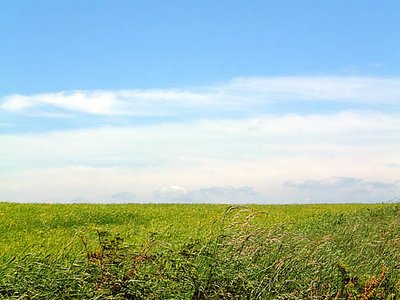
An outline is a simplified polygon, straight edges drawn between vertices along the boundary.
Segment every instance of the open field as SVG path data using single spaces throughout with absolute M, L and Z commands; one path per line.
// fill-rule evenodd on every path
M 165 204 L 83 205 L 18 204 L 0 203 L 0 298 L 32 299 L 200 299 L 397 299 L 400 295 L 400 206 L 395 204 L 357 205 L 253 205 L 245 207 L 230 207 L 226 205 Z

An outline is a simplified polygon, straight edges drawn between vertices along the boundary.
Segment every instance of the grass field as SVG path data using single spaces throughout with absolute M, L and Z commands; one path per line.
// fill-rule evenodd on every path
M 7 299 L 259 299 L 397 299 L 400 295 L 400 205 L 394 204 L 358 205 L 255 205 L 244 207 L 230 207 L 226 205 L 166 204 L 86 205 L 14 204 L 0 202 L 0 298 Z

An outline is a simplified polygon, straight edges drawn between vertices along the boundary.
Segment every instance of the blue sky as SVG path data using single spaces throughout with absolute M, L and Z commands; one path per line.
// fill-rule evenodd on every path
M 277 76 L 323 74 L 398 76 L 400 67 L 399 40 L 399 5 L 398 1 L 268 1 L 117 1 L 2 1 L 0 13 L 1 54 L 0 95 L 16 93 L 35 93 L 82 89 L 120 89 L 182 87 L 209 84 L 245 76 Z
M 291 203 L 298 202 L 359 202 L 386 201 L 400 195 L 400 110 L 400 2 L 394 1 L 203 1 L 1 1 L 0 11 L 0 201 L 68 202 L 156 201 Z

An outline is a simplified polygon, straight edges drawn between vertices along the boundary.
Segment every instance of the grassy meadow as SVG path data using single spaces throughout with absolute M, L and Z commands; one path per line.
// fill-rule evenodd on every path
M 188 204 L 127 204 L 115 205 L 73 204 L 69 205 L 49 204 L 22 204 L 0 203 L 0 299 L 252 299 L 398 299 L 400 292 L 400 206 L 396 204 L 288 205 L 256 205 L 232 207 L 224 205 Z

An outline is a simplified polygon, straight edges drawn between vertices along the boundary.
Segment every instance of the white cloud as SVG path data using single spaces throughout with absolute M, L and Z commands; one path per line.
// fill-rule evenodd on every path
M 85 165 L 97 167 L 124 167 L 140 169 L 146 169 L 154 167 L 173 167 L 201 165 L 211 161 L 233 162 L 242 161 L 258 161 L 266 159 L 287 159 L 313 157 L 316 161 L 320 159 L 354 159 L 353 165 L 359 160 L 368 161 L 367 166 L 382 163 L 388 164 L 400 161 L 400 143 L 397 138 L 400 131 L 400 118 L 391 114 L 355 112 L 342 112 L 333 114 L 302 116 L 298 115 L 268 116 L 239 120 L 230 120 L 198 121 L 187 123 L 170 123 L 122 128 L 114 127 L 67 131 L 42 134 L 16 134 L 0 135 L 0 157 L 0 170 L 10 171 L 16 169 L 43 168 L 56 168 L 74 165 Z
M 355 110 L 353 106 L 339 111 L 302 114 L 291 112 L 258 112 L 259 103 L 297 101 L 307 106 L 307 101 L 341 101 L 375 103 L 380 107 L 398 105 L 400 79 L 287 77 L 283 78 L 251 78 L 237 79 L 223 85 L 187 90 L 87 91 L 26 96 L 11 96 L 4 98 L 0 108 L 9 112 L 7 122 L 12 112 L 51 114 L 74 112 L 102 115 L 156 115 L 203 111 L 207 113 L 189 121 L 157 122 L 151 125 L 140 124 L 123 127 L 101 127 L 89 129 L 68 130 L 34 134 L 30 133 L 0 134 L 0 200 L 27 201 L 71 201 L 79 196 L 88 202 L 117 201 L 125 197 L 141 202 L 170 199 L 180 200 L 220 202 L 228 198 L 232 201 L 302 201 L 307 198 L 323 200 L 323 196 L 349 200 L 357 193 L 357 199 L 371 199 L 360 186 L 351 190 L 340 189 L 325 196 L 321 189 L 306 189 L 294 188 L 296 177 L 300 180 L 297 184 L 334 184 L 323 178 L 362 178 L 363 182 L 391 183 L 399 180 L 398 163 L 400 159 L 400 116 L 397 109 L 369 110 Z M 216 117 L 208 112 L 232 109 L 251 110 L 258 113 L 233 117 L 225 116 Z M 397 193 L 397 189 L 379 189 L 384 197 Z M 135 195 L 125 194 L 119 191 L 134 191 Z M 372 192 L 379 197 L 376 185 Z
M 39 114 L 42 116 L 44 111 L 46 114 L 48 108 L 54 108 L 72 113 L 76 112 L 97 115 L 123 115 L 152 116 L 173 115 L 183 112 L 188 109 L 195 109 L 209 105 L 219 105 L 215 94 L 203 93 L 198 93 L 180 90 L 125 90 L 113 91 L 100 90 L 98 91 L 79 91 L 25 95 L 16 94 L 7 96 L 2 99 L 0 108 L 9 112 L 27 112 Z
M 154 192 L 154 196 L 158 199 L 164 201 L 185 201 L 188 194 L 188 192 L 185 188 L 178 186 L 166 186 L 168 187 L 163 187 L 159 189 Z
M 3 103 L 1 107 L 3 109 L 9 111 L 21 111 L 29 108 L 35 105 L 35 101 L 31 98 L 33 97 L 18 95 L 11 95 L 13 96 L 8 96 L 3 99 Z
M 113 92 L 103 91 L 95 92 L 77 91 L 69 93 L 65 92 L 41 94 L 27 96 L 21 95 L 11 95 L 4 98 L 3 103 L 1 107 L 5 110 L 13 112 L 23 111 L 34 108 L 38 109 L 40 111 L 41 108 L 52 107 L 66 110 L 67 111 L 74 111 L 92 114 L 101 114 L 105 115 L 110 114 L 119 114 L 123 113 L 122 109 L 123 103 Z
M 167 89 L 127 90 L 109 91 L 105 90 L 91 91 L 78 91 L 24 95 L 17 94 L 4 97 L 0 108 L 9 112 L 24 112 L 41 114 L 50 108 L 54 108 L 71 113 L 76 112 L 98 115 L 128 115 L 151 116 L 192 114 L 202 112 L 225 112 L 230 111 L 243 112 L 250 111 L 255 112 L 273 102 L 330 101 L 355 102 L 368 104 L 372 103 L 398 106 L 400 97 L 400 79 L 396 78 L 333 77 L 309 77 L 249 78 L 238 78 L 224 84 L 184 90 L 180 89 Z
M 383 103 L 398 103 L 400 96 L 400 79 L 396 78 L 379 78 L 357 77 L 319 77 L 305 76 L 301 77 L 256 78 L 237 78 L 221 89 L 227 90 L 234 94 L 252 95 L 272 101 L 281 100 L 304 101 L 311 100 L 319 100 L 323 101 L 330 100 Z

